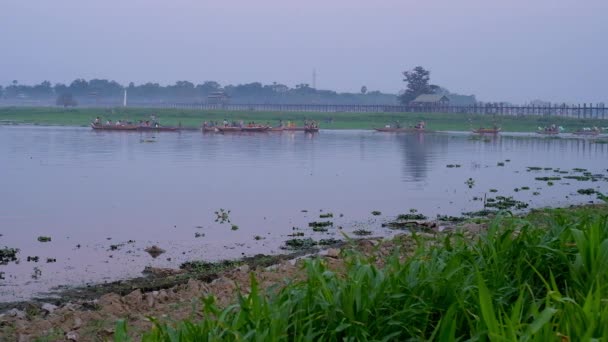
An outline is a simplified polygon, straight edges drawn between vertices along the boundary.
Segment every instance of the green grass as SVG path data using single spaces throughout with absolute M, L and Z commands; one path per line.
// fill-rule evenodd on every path
M 444 131 L 448 130 L 459 131 L 467 131 L 471 129 L 471 124 L 475 127 L 492 125 L 494 118 L 490 115 L 423 113 L 339 113 L 293 112 L 215 111 L 185 110 L 181 109 L 122 108 L 108 109 L 81 108 L 71 109 L 48 107 L 2 107 L 0 111 L 0 122 L 4 121 L 27 124 L 50 125 L 86 126 L 97 116 L 115 121 L 120 119 L 135 121 L 149 119 L 150 114 L 156 114 L 161 124 L 168 126 L 181 124 L 186 127 L 200 127 L 203 121 L 241 120 L 277 124 L 279 119 L 285 121 L 295 121 L 299 125 L 303 124 L 304 119 L 317 120 L 322 128 L 337 129 L 371 129 L 375 127 L 382 127 L 388 123 L 400 121 L 402 125 L 412 125 L 421 120 L 425 120 L 430 130 Z M 574 131 L 582 127 L 597 126 L 606 126 L 607 120 L 599 120 L 534 116 L 496 116 L 496 120 L 504 131 L 532 132 L 536 130 L 538 126 L 544 126 L 555 123 L 565 127 L 569 131 Z M 326 118 L 333 118 L 333 123 L 326 122 Z
M 335 273 L 319 258 L 305 262 L 306 280 L 291 283 L 277 292 L 269 294 L 262 291 L 252 273 L 250 294 L 239 296 L 236 304 L 223 308 L 217 307 L 213 297 L 204 297 L 203 321 L 183 321 L 171 326 L 154 319 L 155 327 L 143 336 L 143 341 L 387 341 L 428 340 L 451 341 L 463 340 L 484 341 L 573 341 L 608 340 L 608 209 L 601 207 L 535 211 L 525 218 L 513 217 L 508 212 L 498 216 L 481 235 L 472 237 L 467 233 L 443 234 L 439 238 L 401 237 L 415 241 L 417 247 L 411 256 L 402 261 L 398 249 L 391 257 L 383 258 L 385 267 L 377 268 L 375 260 L 352 251 L 347 252 L 345 273 Z M 124 322 L 118 322 L 115 341 L 127 341 L 128 328 Z

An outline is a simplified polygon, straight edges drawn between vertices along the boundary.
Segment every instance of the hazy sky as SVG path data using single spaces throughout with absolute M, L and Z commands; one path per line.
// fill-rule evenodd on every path
M 608 101 L 608 0 L 435 0 L 366 0 L 232 0 L 0 0 L 0 84 L 6 85 L 14 79 L 27 84 L 48 80 L 52 82 L 69 82 L 76 78 L 109 78 L 124 84 L 152 81 L 164 84 L 186 79 L 196 83 L 213 79 L 221 83 L 278 82 L 293 86 L 298 83 L 312 83 L 312 69 L 317 68 L 317 88 L 357 92 L 363 84 L 370 89 L 396 93 L 404 87 L 400 73 L 419 64 L 431 70 L 432 82 L 464 94 L 476 94 L 479 100 L 523 102 L 538 98 L 552 101 L 583 102 Z

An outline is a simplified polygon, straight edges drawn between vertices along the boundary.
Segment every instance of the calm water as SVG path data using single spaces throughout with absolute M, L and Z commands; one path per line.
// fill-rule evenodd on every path
M 380 225 L 385 218 L 414 208 L 430 217 L 440 214 L 458 215 L 462 212 L 482 209 L 483 203 L 472 198 L 494 195 L 487 191 L 495 187 L 500 195 L 507 195 L 530 203 L 531 207 L 565 205 L 595 200 L 595 196 L 578 195 L 576 189 L 593 187 L 608 192 L 608 182 L 558 181 L 551 187 L 533 177 L 555 175 L 552 171 L 526 172 L 526 166 L 555 167 L 566 171 L 579 166 L 595 173 L 606 173 L 608 146 L 581 139 L 551 139 L 528 136 L 504 136 L 488 141 L 470 140 L 468 134 L 399 135 L 364 131 L 324 131 L 312 136 L 302 132 L 244 135 L 219 135 L 196 132 L 172 133 L 95 132 L 85 128 L 0 127 L 0 245 L 19 248 L 19 263 L 0 266 L 5 279 L 0 281 L 0 301 L 23 299 L 60 285 L 79 285 L 108 281 L 140 275 L 145 266 L 178 267 L 183 261 L 204 259 L 211 261 L 261 253 L 277 253 L 294 226 L 314 238 L 341 237 L 336 232 L 314 234 L 306 227 L 308 222 L 319 219 L 320 210 L 334 213 L 335 226 L 343 226 L 346 233 L 365 226 L 379 236 L 391 233 Z M 240 228 L 233 231 L 230 224 L 216 224 L 214 212 L 221 208 L 231 210 L 230 220 Z M 155 260 L 142 250 L 155 244 L 168 251 Z M 42 243 L 37 241 L 37 236 L 51 236 L 52 242 Z M 476 185 L 470 190 L 464 182 L 471 176 Z M 26 262 L 28 256 L 40 256 L 40 262 Z M 521 186 L 530 186 L 530 191 L 513 192 Z M 371 216 L 371 210 L 383 211 L 380 217 Z M 462 168 L 446 168 L 446 164 L 461 164 Z M 47 263 L 46 258 L 57 258 L 57 263 Z M 496 163 L 511 159 L 502 168 Z M 124 244 L 117 250 L 111 250 L 110 246 Z

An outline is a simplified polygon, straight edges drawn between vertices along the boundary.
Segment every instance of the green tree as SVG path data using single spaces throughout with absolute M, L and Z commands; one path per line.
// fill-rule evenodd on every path
M 413 69 L 408 71 L 404 71 L 403 74 L 404 78 L 403 81 L 407 83 L 407 87 L 405 91 L 399 96 L 399 101 L 403 104 L 407 105 L 411 101 L 421 94 L 431 94 L 442 88 L 436 85 L 429 85 L 430 77 L 430 71 L 426 70 L 422 66 L 418 66 Z

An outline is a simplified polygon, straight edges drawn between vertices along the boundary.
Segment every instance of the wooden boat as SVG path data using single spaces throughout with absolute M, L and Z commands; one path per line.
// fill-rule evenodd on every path
M 276 132 L 280 132 L 284 131 L 284 127 L 269 127 L 269 131 Z
M 138 126 L 136 125 L 98 125 L 91 123 L 91 127 L 95 130 L 104 130 L 125 131 L 133 131 L 137 130 Z
M 538 134 L 545 135 L 557 135 L 561 132 L 558 130 L 539 130 L 535 132 Z
M 286 131 L 305 131 L 306 129 L 306 127 L 284 127 L 283 130 Z
M 223 126 L 224 127 L 220 126 L 216 127 L 218 131 L 223 133 L 232 132 L 241 132 L 242 130 L 242 128 L 241 127 Z
M 386 128 L 374 128 L 376 131 L 381 132 L 405 133 L 418 133 L 431 132 L 423 128 L 388 128 L 384 127 Z
M 271 128 L 267 126 L 257 126 L 255 127 L 243 127 L 240 129 L 244 132 L 265 132 L 269 130 Z
M 204 126 L 202 127 L 201 128 L 202 132 L 205 133 L 218 132 L 219 130 L 214 126 Z
M 160 126 L 156 127 L 150 126 L 138 126 L 137 129 L 139 131 L 153 131 L 157 132 L 162 131 L 178 131 L 179 129 L 180 128 L 174 127 L 166 127 Z
M 572 133 L 576 135 L 587 136 L 596 136 L 600 134 L 600 131 L 598 130 L 579 130 Z
M 496 128 L 481 128 L 472 130 L 473 133 L 478 134 L 498 134 L 501 130 L 500 126 Z
M 319 132 L 319 128 L 315 128 L 311 127 L 312 128 L 305 128 L 304 132 L 305 131 L 307 133 L 315 133 Z

